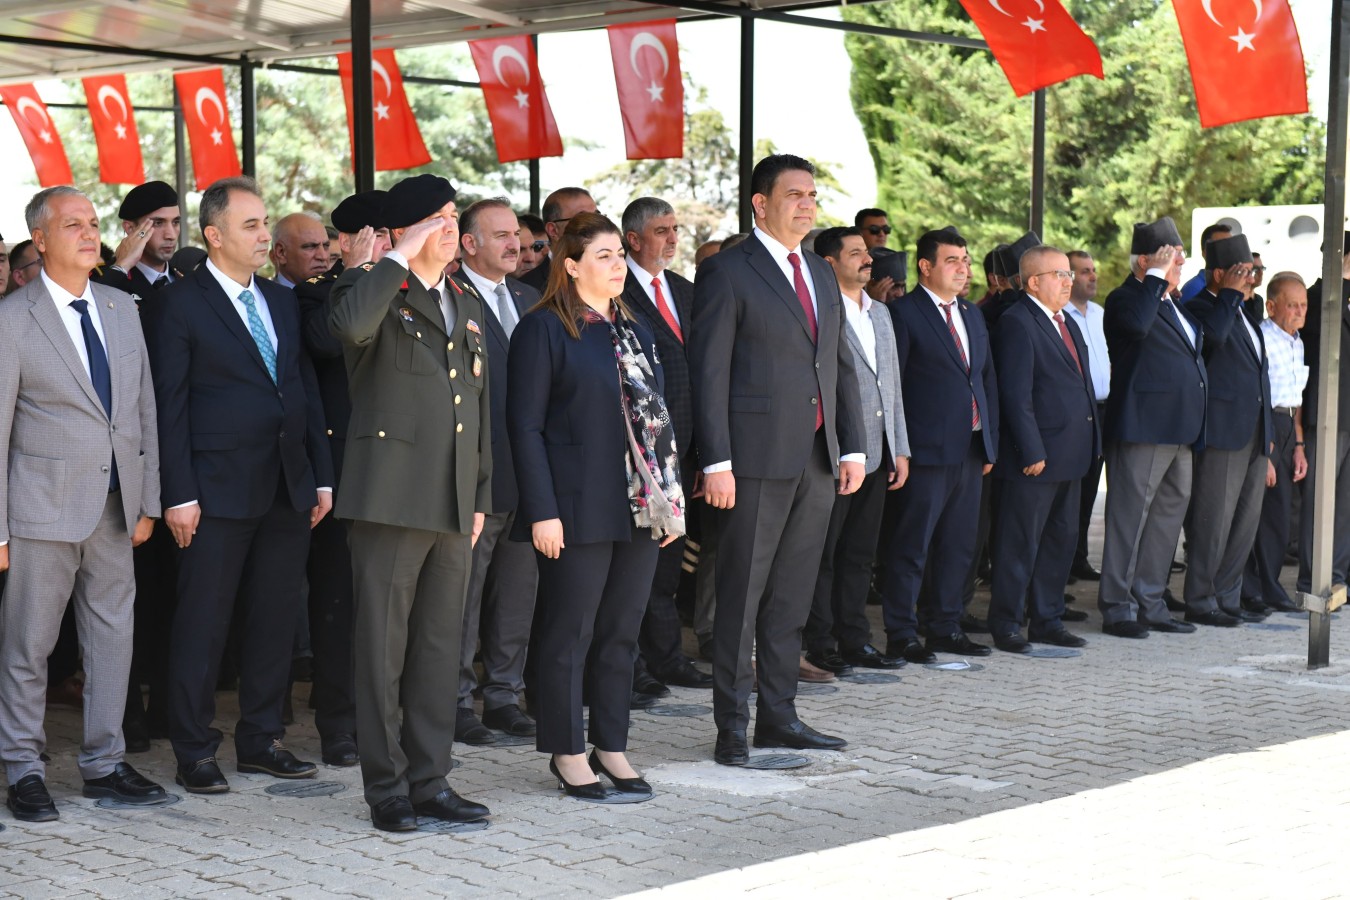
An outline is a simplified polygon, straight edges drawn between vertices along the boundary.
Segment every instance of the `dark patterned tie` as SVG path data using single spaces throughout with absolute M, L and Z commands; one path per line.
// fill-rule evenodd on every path
M 1067 328 L 1062 312 L 1057 312 L 1053 317 L 1057 325 L 1062 338 L 1081 376 L 1083 372 L 1082 364 L 1075 345 Z
M 952 309 L 955 305 L 955 301 L 940 304 L 944 310 L 949 331 L 958 351 L 961 362 L 966 373 L 970 372 L 969 362 L 953 319 Z M 971 431 L 977 430 L 980 425 L 980 418 L 977 401 L 972 390 L 971 401 Z
M 796 252 L 788 254 L 788 260 L 792 267 L 795 292 L 802 306 L 808 322 L 813 341 L 818 340 L 818 325 L 813 303 L 801 269 L 801 258 Z M 819 430 L 823 424 L 823 402 L 822 398 L 817 398 L 817 406 L 815 430 Z

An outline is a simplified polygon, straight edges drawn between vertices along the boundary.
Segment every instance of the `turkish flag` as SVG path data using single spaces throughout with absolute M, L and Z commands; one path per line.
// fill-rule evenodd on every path
M 1104 77 L 1100 52 L 1091 38 L 1086 35 L 1058 0 L 960 0 L 963 6 L 980 31 L 1018 96 L 1023 96 L 1034 91 L 1079 75 L 1090 74 L 1100 79 Z
M 563 155 L 562 141 L 539 74 L 536 54 L 530 37 L 523 36 L 469 42 L 492 124 L 499 162 L 506 162 Z
M 12 84 L 0 88 L 0 97 L 8 108 L 30 154 L 41 186 L 46 187 L 71 184 L 74 179 L 63 145 L 46 108 L 32 84 Z
M 101 183 L 139 185 L 145 182 L 144 164 L 137 129 L 124 75 L 97 76 L 82 79 L 98 152 Z
M 225 87 L 222 71 L 218 68 L 175 74 L 174 78 L 189 139 L 196 187 L 202 191 L 217 179 L 242 175 L 242 169 L 233 139 L 225 96 Z
M 431 159 L 406 96 L 399 68 L 392 48 L 372 52 L 374 135 L 376 169 L 380 171 L 409 169 L 427 164 Z M 352 129 L 352 88 L 353 78 L 352 53 L 338 54 L 339 71 L 347 109 L 350 140 Z
M 1255 118 L 1308 112 L 1307 82 L 1301 45 L 1288 0 L 1173 0 L 1187 55 L 1202 127 L 1208 128 Z
M 683 154 L 684 113 L 682 80 L 674 19 L 662 21 L 607 27 L 624 129 L 628 159 L 680 158 Z

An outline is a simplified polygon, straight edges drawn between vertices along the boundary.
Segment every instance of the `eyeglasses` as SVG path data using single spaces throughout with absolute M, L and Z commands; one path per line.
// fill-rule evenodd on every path
M 550 223 L 566 223 L 576 216 L 572 216 L 570 217 L 560 218 L 550 220 L 549 219 Z M 592 212 L 597 215 L 603 215 L 598 209 Z
M 1253 266 L 1251 271 L 1256 274 L 1263 273 L 1267 268 L 1263 266 Z
M 867 227 L 867 231 L 874 236 L 883 234 L 888 235 L 892 233 L 892 227 L 888 225 L 872 225 Z
M 1029 277 L 1042 277 L 1048 275 L 1053 275 L 1062 280 L 1073 280 L 1074 276 L 1073 272 L 1066 270 L 1052 270 L 1040 273 Z
M 547 250 L 549 246 L 548 240 L 535 240 L 531 246 L 533 251 L 537 253 L 543 252 Z
M 34 259 L 29 262 L 17 267 L 12 267 L 10 271 L 22 271 L 31 266 L 40 264 L 41 260 L 40 256 Z

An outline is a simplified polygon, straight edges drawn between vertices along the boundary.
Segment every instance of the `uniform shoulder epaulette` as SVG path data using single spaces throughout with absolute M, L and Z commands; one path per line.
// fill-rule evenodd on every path
M 365 262 L 360 267 L 361 269 L 368 272 L 373 269 L 375 264 L 372 262 Z
M 328 278 L 327 273 L 312 277 L 306 281 L 311 284 L 316 284 L 320 283 L 324 281 Z

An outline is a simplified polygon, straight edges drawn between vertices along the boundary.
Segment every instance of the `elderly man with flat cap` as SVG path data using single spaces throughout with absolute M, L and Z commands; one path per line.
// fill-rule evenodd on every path
M 308 562 L 308 607 L 310 642 L 314 656 L 311 704 L 315 711 L 315 724 L 320 736 L 322 760 L 329 765 L 346 767 L 358 764 L 353 663 L 353 604 L 351 563 L 346 523 L 331 515 L 313 529 Z M 385 191 L 373 190 L 349 196 L 335 207 L 330 217 L 337 234 L 342 258 L 327 271 L 294 285 L 300 303 L 303 341 L 314 363 L 339 493 L 346 438 L 352 411 L 342 344 L 329 328 L 330 294 L 342 272 L 381 260 L 390 248 L 389 234 L 381 216 Z
M 143 298 L 175 281 L 168 264 L 178 247 L 181 219 L 178 195 L 174 188 L 162 181 L 150 181 L 136 187 L 127 193 L 118 211 L 125 237 L 114 252 L 115 262 L 101 273 L 98 281 Z
M 348 523 L 351 538 L 356 630 L 356 716 L 365 793 L 374 826 L 385 831 L 414 831 L 419 816 L 454 822 L 480 821 L 489 815 L 488 808 L 460 797 L 448 785 L 455 720 L 461 630 L 474 544 L 491 509 L 490 476 L 492 461 L 484 310 L 479 299 L 443 274 L 456 254 L 459 234 L 454 188 L 443 178 L 425 174 L 402 180 L 389 191 L 382 208 L 395 247 L 381 260 L 344 272 L 333 289 L 329 324 L 344 346 L 352 409 L 336 513 Z
M 1203 354 L 1203 325 L 1188 311 L 1177 307 L 1169 296 L 1178 285 L 1185 254 L 1179 232 L 1170 216 L 1153 223 L 1135 225 L 1131 249 L 1131 273 L 1105 300 L 1104 329 L 1112 366 L 1104 432 L 1108 485 L 1103 561 L 1098 595 L 1104 633 L 1123 638 L 1146 638 L 1151 631 L 1182 633 L 1195 631 L 1195 626 L 1172 619 L 1162 598 L 1192 488 L 1193 447 L 1204 447 L 1207 375 Z

